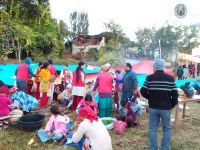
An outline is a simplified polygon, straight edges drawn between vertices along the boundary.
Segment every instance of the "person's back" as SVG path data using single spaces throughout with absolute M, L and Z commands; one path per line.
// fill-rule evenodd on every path
M 177 74 L 178 76 L 182 76 L 183 74 L 183 69 L 180 65 L 177 70 Z
M 137 82 L 135 81 L 138 81 L 133 79 L 136 78 L 136 74 L 131 70 L 129 71 L 125 74 L 123 78 L 123 82 L 122 91 L 124 92 L 128 92 L 132 93 L 136 88 L 137 86 Z
M 28 81 L 29 75 L 28 71 L 28 67 L 29 65 L 25 63 L 24 63 L 20 65 L 19 66 L 17 70 L 16 78 L 18 79 L 22 79 L 23 80 Z
M 85 119 L 80 125 L 81 127 L 85 132 L 86 137 L 90 137 L 89 138 L 91 141 L 91 145 L 94 150 L 112 150 L 112 149 L 111 139 L 108 132 L 105 126 L 99 118 L 98 121 L 93 121 L 92 123 L 87 119 Z
M 108 72 L 103 72 L 98 75 L 99 83 L 98 92 L 101 93 L 112 92 L 112 84 L 113 80 L 112 75 Z

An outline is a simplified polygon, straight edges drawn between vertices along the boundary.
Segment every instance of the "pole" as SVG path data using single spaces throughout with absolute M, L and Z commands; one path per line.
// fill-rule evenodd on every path
M 161 44 L 159 39 L 159 46 L 160 58 L 161 60 Z

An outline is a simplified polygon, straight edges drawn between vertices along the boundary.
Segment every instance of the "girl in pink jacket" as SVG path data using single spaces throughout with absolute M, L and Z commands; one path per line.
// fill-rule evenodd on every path
M 38 135 L 40 139 L 42 142 L 46 142 L 50 140 L 53 140 L 54 142 L 62 140 L 63 137 L 66 136 L 67 131 L 66 126 L 67 122 L 68 124 L 70 120 L 69 117 L 66 116 L 60 113 L 58 106 L 55 106 L 55 105 L 50 108 L 51 115 L 52 114 L 45 128 L 46 129 L 41 129 L 38 131 Z

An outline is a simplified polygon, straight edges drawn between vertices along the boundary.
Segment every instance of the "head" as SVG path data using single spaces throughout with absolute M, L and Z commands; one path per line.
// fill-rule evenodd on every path
M 92 101 L 92 96 L 90 94 L 86 94 L 85 99 L 86 104 L 90 104 Z
M 27 57 L 24 61 L 24 63 L 28 64 L 29 66 L 32 62 L 31 58 Z
M 70 70 L 68 68 L 68 64 L 67 64 L 64 66 L 64 70 Z
M 120 70 L 116 70 L 115 73 L 116 74 L 120 74 L 122 72 Z
M 2 85 L 4 86 L 0 87 L 0 94 L 2 95 L 3 94 L 4 95 L 8 95 L 9 93 L 9 89 L 7 85 Z
M 45 64 L 44 62 L 42 69 L 48 69 L 49 65 L 49 63 L 47 61 Z
M 120 102 L 120 103 L 123 108 L 126 108 L 128 105 L 128 98 L 122 98 Z
M 108 72 L 110 70 L 111 66 L 109 63 L 107 63 L 101 67 L 102 71 L 104 72 Z
M 66 87 L 67 91 L 71 92 L 73 87 L 70 83 L 69 84 L 68 83 Z
M 50 65 L 53 65 L 53 60 L 49 59 L 48 62 Z
M 38 65 L 38 67 L 42 68 L 43 64 L 43 62 L 39 62 Z
M 79 111 L 79 115 L 82 119 L 83 118 L 90 120 L 90 122 L 91 122 L 95 121 L 93 120 L 98 121 L 98 118 L 96 114 L 92 109 L 91 107 L 87 106 L 80 108 Z
M 125 68 L 126 73 L 127 72 L 133 69 L 132 68 L 132 67 L 130 63 L 126 63 Z
M 52 105 L 54 106 L 51 106 L 50 110 L 51 114 L 56 115 L 62 114 L 61 113 L 58 106 L 56 105 Z
M 164 70 L 165 64 L 165 60 L 163 59 L 158 59 L 154 62 L 153 66 L 154 70 L 154 72 L 158 70 Z
M 78 68 L 79 68 L 83 69 L 85 64 L 83 61 L 80 61 L 78 64 Z

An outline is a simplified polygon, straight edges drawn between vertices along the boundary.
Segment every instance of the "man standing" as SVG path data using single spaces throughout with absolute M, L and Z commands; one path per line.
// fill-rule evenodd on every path
M 136 75 L 132 69 L 132 67 L 130 63 L 126 63 L 125 69 L 125 73 L 122 80 L 116 79 L 116 82 L 119 83 L 123 83 L 122 90 L 122 99 L 126 99 L 127 98 L 131 99 L 138 85 L 138 81 L 137 80 Z
M 19 91 L 22 91 L 26 93 L 27 83 L 29 76 L 36 77 L 38 76 L 33 73 L 31 68 L 30 65 L 32 61 L 30 58 L 26 58 L 23 64 L 19 65 L 19 66 L 16 71 L 16 81 L 17 87 Z
M 163 70 L 165 66 L 165 62 L 163 59 L 159 59 L 157 60 L 156 60 L 153 67 L 154 67 L 154 73 L 151 75 L 147 76 L 146 80 L 142 88 L 141 89 L 141 93 L 144 98 L 148 99 L 149 105 L 149 140 L 150 150 L 158 150 L 157 135 L 157 130 L 159 126 L 160 118 L 162 122 L 163 136 L 161 146 L 161 150 L 169 150 L 170 148 L 171 134 L 171 109 L 177 104 L 178 100 L 178 92 L 176 87 L 175 82 L 173 77 L 165 73 L 164 72 Z

